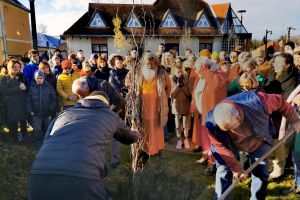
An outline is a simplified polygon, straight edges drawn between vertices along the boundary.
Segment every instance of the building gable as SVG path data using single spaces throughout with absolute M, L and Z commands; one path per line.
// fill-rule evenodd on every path
M 248 33 L 244 26 L 241 22 L 239 18 L 238 18 L 236 14 L 230 6 L 226 17 L 223 24 L 222 31 L 223 34 L 246 34 Z
M 127 21 L 126 26 L 128 28 L 142 28 L 142 26 L 139 20 L 135 14 L 136 13 L 132 13 Z
M 204 11 L 201 11 L 198 15 L 198 16 L 195 22 L 195 27 L 200 28 L 210 28 L 211 26 L 207 16 Z
M 160 26 L 166 28 L 174 28 L 178 27 L 178 23 L 176 21 L 174 16 L 170 10 L 168 10 L 165 15 L 162 21 Z
M 91 19 L 92 19 L 89 25 L 90 27 L 95 28 L 106 28 L 107 26 L 100 13 L 100 12 L 95 11 L 95 12 L 92 17 Z

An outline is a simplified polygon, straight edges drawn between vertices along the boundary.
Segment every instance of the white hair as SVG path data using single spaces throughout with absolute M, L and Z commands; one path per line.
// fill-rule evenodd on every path
M 232 127 L 236 128 L 237 123 L 237 119 L 240 115 L 238 110 L 231 104 L 227 103 L 219 103 L 215 108 L 213 112 L 213 117 L 216 123 L 219 127 Z
M 202 65 L 204 65 L 210 67 L 211 65 L 211 60 L 208 58 L 204 56 L 201 56 L 196 60 L 195 65 L 196 70 L 199 70 Z

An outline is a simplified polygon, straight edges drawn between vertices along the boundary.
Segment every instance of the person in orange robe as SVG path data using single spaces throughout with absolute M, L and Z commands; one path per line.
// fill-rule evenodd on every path
M 142 107 L 141 111 L 142 123 L 144 130 L 141 141 L 143 149 L 149 156 L 157 154 L 163 155 L 161 151 L 164 149 L 164 132 L 163 128 L 166 124 L 168 120 L 168 115 L 169 109 L 168 102 L 168 98 L 170 94 L 171 86 L 171 82 L 168 75 L 163 68 L 160 67 L 159 60 L 155 54 L 151 53 L 146 53 L 144 57 L 144 61 L 142 69 L 141 86 L 141 93 L 140 95 L 142 104 L 140 106 Z M 166 156 L 162 156 L 163 158 Z

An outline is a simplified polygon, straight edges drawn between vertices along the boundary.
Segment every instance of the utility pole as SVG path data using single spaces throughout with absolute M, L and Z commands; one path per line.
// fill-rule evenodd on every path
M 291 34 L 291 30 L 296 30 L 296 29 L 292 27 L 288 27 L 287 30 L 288 30 L 287 41 L 287 43 L 290 39 Z
M 268 39 L 268 35 L 269 33 L 272 34 L 272 31 L 270 30 L 266 30 L 265 41 L 265 56 L 267 56 L 267 47 Z
M 29 0 L 30 4 L 30 8 L 31 24 L 32 37 L 33 45 L 33 49 L 38 50 L 37 35 L 36 24 L 35 9 L 35 0 Z

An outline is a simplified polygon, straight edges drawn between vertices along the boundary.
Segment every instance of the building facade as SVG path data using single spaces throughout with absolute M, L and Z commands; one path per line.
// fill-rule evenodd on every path
M 19 1 L 15 0 L 0 0 L 0 63 L 2 63 L 7 56 L 13 56 L 20 57 L 24 55 L 28 50 L 32 48 L 32 42 L 30 32 L 29 15 L 30 11 L 23 5 Z
M 183 1 L 171 0 L 158 0 L 151 4 L 140 5 L 122 4 L 112 4 L 90 3 L 88 11 L 64 33 L 69 52 L 75 52 L 81 49 L 87 55 L 94 53 L 119 53 L 125 56 L 131 49 L 120 51 L 115 48 L 114 39 L 114 31 L 113 18 L 117 16 L 122 20 L 121 29 L 122 33 L 133 47 L 143 45 L 143 50 L 155 52 L 160 43 L 165 44 L 167 50 L 171 48 L 178 49 L 180 55 L 184 55 L 184 48 L 189 48 L 195 53 L 205 48 L 211 51 L 232 50 L 238 45 L 242 45 L 246 49 L 250 49 L 251 34 L 247 32 L 245 28 L 237 17 L 230 4 L 221 4 L 209 5 L 205 0 L 187 0 Z

